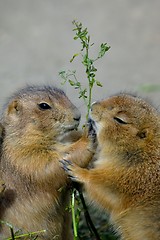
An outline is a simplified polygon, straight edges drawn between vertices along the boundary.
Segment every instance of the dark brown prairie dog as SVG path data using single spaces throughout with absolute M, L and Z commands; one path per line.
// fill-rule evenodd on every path
M 92 125 L 96 132 L 98 143 L 98 156 L 93 169 L 89 170 L 81 168 L 74 164 L 63 161 L 64 167 L 71 177 L 79 182 L 83 183 L 86 190 L 91 200 L 98 204 L 111 214 L 111 220 L 123 240 L 156 240 L 160 239 L 160 117 L 159 112 L 146 102 L 140 98 L 125 94 L 119 94 L 102 101 L 96 102 L 92 105 L 90 117 Z
M 2 119 L 2 124 L 5 130 L 5 134 L 3 138 L 2 151 L 2 155 L 0 165 L 0 171 L 3 181 L 5 182 L 6 188 L 2 198 L 0 198 L 0 219 L 8 222 L 13 225 L 15 230 L 20 229 L 24 232 L 32 232 L 46 230 L 45 234 L 39 234 L 38 239 L 42 239 L 49 240 L 53 239 L 64 240 L 71 240 L 71 224 L 69 218 L 69 213 L 66 209 L 69 203 L 69 193 L 67 185 L 67 177 L 60 165 L 59 161 L 67 155 L 68 157 L 72 154 L 77 164 L 85 168 L 92 156 L 92 152 L 88 147 L 88 141 L 87 136 L 83 136 L 79 139 L 76 134 L 72 134 L 73 130 L 77 128 L 80 120 L 80 114 L 78 110 L 61 90 L 53 87 L 45 87 L 31 86 L 21 90 L 14 94 L 9 100 L 5 107 Z M 9 228 L 2 225 L 0 231 L 0 238 L 3 239 L 10 236 Z M 79 161 L 76 157 L 82 149 L 86 148 L 83 156 Z

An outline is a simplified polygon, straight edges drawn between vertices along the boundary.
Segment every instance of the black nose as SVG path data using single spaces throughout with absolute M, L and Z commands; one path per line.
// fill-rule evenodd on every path
M 78 115 L 73 118 L 74 120 L 79 122 L 81 118 L 81 117 L 82 116 Z
M 88 120 L 88 123 L 87 123 L 89 127 L 90 128 L 88 129 L 93 128 L 94 122 L 90 117 Z

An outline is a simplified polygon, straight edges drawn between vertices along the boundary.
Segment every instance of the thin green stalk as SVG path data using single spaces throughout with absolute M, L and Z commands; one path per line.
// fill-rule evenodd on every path
M 87 112 L 86 119 L 88 122 L 90 109 L 91 108 L 92 96 L 92 88 L 90 85 L 89 89 L 88 102 L 88 107 Z
M 37 234 L 42 233 L 43 233 L 47 230 L 42 230 L 40 231 L 34 232 L 23 234 L 16 236 L 15 235 L 13 239 L 13 237 L 9 238 L 7 238 L 7 240 L 20 239 L 18 238 L 30 237 Z
M 74 239 L 75 240 L 79 239 L 78 238 L 77 226 L 75 214 L 75 190 L 72 191 L 71 207 L 72 217 L 73 225 Z

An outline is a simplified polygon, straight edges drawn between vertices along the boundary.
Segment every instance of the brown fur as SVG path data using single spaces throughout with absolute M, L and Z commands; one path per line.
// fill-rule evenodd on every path
M 160 115 L 153 107 L 140 98 L 125 94 L 121 94 L 99 102 L 93 103 L 91 111 L 91 118 L 93 122 L 93 126 L 97 134 L 98 146 L 97 160 L 93 169 L 89 170 L 80 168 L 74 164 L 70 164 L 64 161 L 64 166 L 69 174 L 79 182 L 82 182 L 91 200 L 98 203 L 103 208 L 110 213 L 111 219 L 122 239 L 129 240 L 155 240 L 160 239 Z
M 60 166 L 59 161 L 67 155 L 69 159 L 69 156 L 72 151 L 74 158 L 81 167 L 86 167 L 92 156 L 92 153 L 88 147 L 88 139 L 85 135 L 80 138 L 80 134 L 70 131 L 77 128 L 80 120 L 80 114 L 76 107 L 72 104 L 66 96 L 63 91 L 52 87 L 28 87 L 18 92 L 10 98 L 4 110 L 2 118 L 2 123 L 5 129 L 5 135 L 3 138 L 1 163 L 0 164 L 1 175 L 6 187 L 3 197 L 0 200 L 0 219 L 8 222 L 13 225 L 15 230 L 20 229 L 24 232 L 33 232 L 42 230 L 46 230 L 46 234 L 39 234 L 39 239 L 49 240 L 54 239 L 62 240 L 63 239 L 68 240 L 72 239 L 70 215 L 66 208 L 69 203 L 70 196 L 68 188 L 68 181 L 66 175 Z M 1 239 L 10 236 L 8 227 L 1 225 Z M 86 148 L 84 155 L 80 161 L 75 156 L 81 152 L 81 148 Z M 42 109 L 40 103 L 46 103 L 50 107 L 47 109 Z

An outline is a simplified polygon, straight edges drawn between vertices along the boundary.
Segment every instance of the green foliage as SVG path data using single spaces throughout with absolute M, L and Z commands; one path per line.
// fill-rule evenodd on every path
M 79 98 L 82 98 L 86 106 L 87 106 L 87 90 L 86 88 L 82 88 L 81 84 L 77 79 L 76 75 L 76 71 L 75 70 L 73 71 L 69 70 L 66 72 L 67 71 L 63 71 L 59 72 L 59 74 L 63 80 L 64 81 L 60 84 L 64 85 L 67 82 L 69 82 L 70 85 L 76 89 L 79 89 Z
M 73 224 L 74 240 L 78 240 L 79 239 L 78 236 L 79 223 L 80 221 L 81 210 L 79 206 L 80 205 L 80 201 L 79 198 L 76 197 L 77 192 L 76 189 L 73 189 L 72 193 L 71 206 L 72 218 Z M 75 209 L 75 200 L 76 202 L 76 206 L 77 206 Z
M 74 40 L 78 40 L 81 42 L 82 48 L 81 48 L 79 53 L 75 53 L 71 59 L 70 62 L 72 63 L 76 57 L 80 56 L 82 58 L 81 62 L 85 69 L 87 79 L 88 87 L 87 89 L 83 87 L 81 82 L 77 80 L 76 73 L 76 71 L 70 71 L 72 70 L 58 72 L 60 73 L 59 74 L 63 80 L 62 84 L 64 84 L 67 82 L 74 88 L 79 90 L 79 98 L 82 98 L 87 108 L 86 120 L 88 120 L 92 99 L 92 93 L 94 85 L 99 86 L 97 87 L 102 87 L 102 86 L 101 82 L 96 79 L 96 75 L 97 69 L 95 66 L 95 62 L 104 56 L 105 54 L 110 48 L 107 43 L 103 43 L 100 45 L 100 49 L 98 53 L 96 58 L 92 59 L 89 54 L 90 53 L 90 49 L 94 44 L 90 42 L 90 36 L 88 33 L 88 29 L 83 27 L 82 23 L 76 22 L 78 21 L 73 21 L 74 28 L 73 30 L 75 33 Z
M 95 66 L 95 62 L 102 58 L 105 54 L 110 48 L 107 43 L 102 43 L 100 46 L 99 51 L 97 55 L 94 59 L 90 57 L 90 50 L 94 45 L 91 41 L 90 36 L 88 33 L 88 29 L 83 27 L 82 23 L 76 22 L 78 21 L 73 21 L 74 28 L 73 30 L 75 33 L 74 40 L 79 40 L 81 44 L 81 48 L 79 52 L 74 54 L 69 62 L 72 63 L 77 57 L 81 57 L 81 62 L 85 70 L 86 76 L 87 88 L 83 86 L 81 82 L 77 80 L 76 71 L 70 71 L 72 70 L 58 72 L 63 81 L 60 83 L 63 85 L 69 83 L 71 87 L 74 87 L 79 93 L 79 98 L 82 98 L 84 102 L 87 109 L 86 120 L 88 120 L 89 116 L 89 112 L 91 107 L 93 86 L 102 87 L 101 82 L 97 80 L 96 75 L 97 69 Z M 85 229 L 84 224 L 84 220 L 81 213 L 83 211 L 85 215 L 88 214 L 86 205 L 84 205 L 84 200 L 82 198 L 81 192 L 79 192 L 79 196 L 77 198 L 78 192 L 73 188 L 72 195 L 71 207 L 73 226 L 74 236 L 74 240 L 85 239 L 91 239 L 91 235 L 94 236 L 93 239 L 109 239 L 107 240 L 115 239 L 111 233 L 105 230 L 106 235 L 102 234 L 100 237 L 95 228 L 92 221 L 89 216 L 86 220 L 87 224 L 87 231 L 82 231 Z M 83 203 L 80 203 L 80 198 Z
M 85 215 L 85 210 L 83 205 L 79 200 L 78 204 L 78 208 L 81 210 L 81 214 L 80 216 L 78 229 L 77 234 L 78 232 L 78 238 L 73 239 L 76 240 L 100 240 L 118 240 L 119 238 L 120 237 L 116 236 L 111 225 L 109 223 L 108 219 L 109 219 L 107 214 L 99 210 L 92 206 L 87 206 L 87 210 L 89 211 L 91 218 L 92 216 L 92 221 L 94 225 L 95 226 L 99 236 L 97 237 L 91 230 L 88 224 L 87 219 Z M 76 193 L 76 202 L 78 197 Z M 76 207 L 77 209 L 77 204 Z
M 21 239 L 26 240 L 34 240 L 38 239 L 38 235 L 42 234 L 40 233 L 45 233 L 46 230 L 36 231 L 37 232 L 23 233 L 20 231 L 22 230 L 14 231 L 14 227 L 9 223 L 4 221 L 0 221 L 0 223 L 6 225 L 10 230 L 10 236 L 12 237 L 9 237 L 5 240 L 12 240 L 19 239 L 23 240 Z

